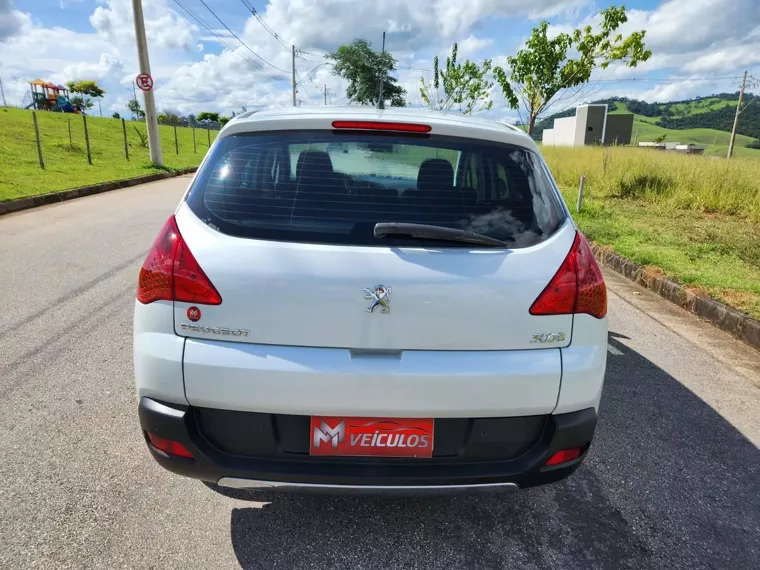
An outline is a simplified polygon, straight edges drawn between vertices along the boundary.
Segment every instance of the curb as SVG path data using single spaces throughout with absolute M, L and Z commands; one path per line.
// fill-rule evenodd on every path
M 57 192 L 0 202 L 0 216 L 11 213 L 92 195 L 142 184 L 171 178 L 195 172 L 198 167 L 192 167 L 173 172 L 157 173 L 132 178 L 113 181 Z
M 699 317 L 755 349 L 760 351 L 760 322 L 747 315 L 709 297 L 693 292 L 686 287 L 661 275 L 657 271 L 633 262 L 596 243 L 592 243 L 591 246 L 595 256 L 601 264 L 630 280 L 652 291 L 661 297 Z

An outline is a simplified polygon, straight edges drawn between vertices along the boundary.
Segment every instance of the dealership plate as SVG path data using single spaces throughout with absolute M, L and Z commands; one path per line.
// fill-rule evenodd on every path
M 350 418 L 313 416 L 311 420 L 310 439 L 310 454 L 317 456 L 362 456 L 431 458 L 433 453 L 434 419 L 384 418 Z

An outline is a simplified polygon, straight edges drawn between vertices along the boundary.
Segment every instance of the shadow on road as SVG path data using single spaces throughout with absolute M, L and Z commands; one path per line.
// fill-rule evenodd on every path
M 231 542 L 242 568 L 425 568 L 754 568 L 760 554 L 760 452 L 722 417 L 668 374 L 629 348 L 616 344 L 614 332 L 610 342 L 624 353 L 621 357 L 611 355 L 598 428 L 590 457 L 575 475 L 560 484 L 495 497 L 424 499 L 361 498 L 313 496 L 274 496 L 261 493 L 227 491 L 223 494 L 243 499 L 271 502 L 260 508 L 234 508 L 231 515 Z

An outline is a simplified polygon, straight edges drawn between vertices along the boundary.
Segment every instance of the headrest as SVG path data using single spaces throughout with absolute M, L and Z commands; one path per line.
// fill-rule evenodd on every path
M 453 186 L 454 171 L 450 161 L 443 159 L 426 159 L 420 166 L 417 178 L 417 188 L 421 190 L 444 190 Z
M 296 169 L 296 175 L 299 180 L 303 177 L 310 178 L 318 178 L 322 176 L 327 176 L 333 172 L 333 167 L 331 159 L 328 153 L 323 151 L 303 151 L 299 156 Z

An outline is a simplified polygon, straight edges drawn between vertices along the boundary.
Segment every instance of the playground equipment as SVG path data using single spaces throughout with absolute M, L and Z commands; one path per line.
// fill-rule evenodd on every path
M 25 109 L 33 107 L 37 110 L 41 110 L 72 113 L 79 113 L 80 109 L 73 105 L 69 98 L 69 90 L 64 86 L 46 82 L 40 79 L 36 79 L 30 82 L 31 90 L 31 102 L 25 105 Z M 25 98 L 25 103 L 30 99 Z

